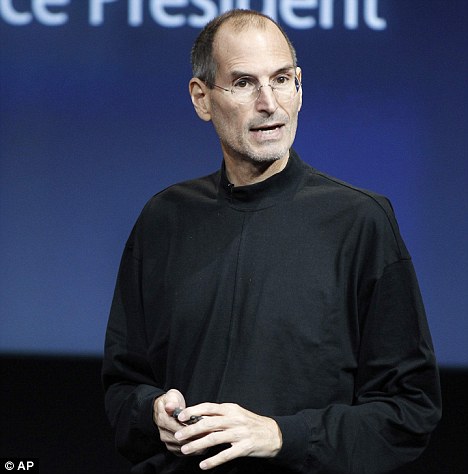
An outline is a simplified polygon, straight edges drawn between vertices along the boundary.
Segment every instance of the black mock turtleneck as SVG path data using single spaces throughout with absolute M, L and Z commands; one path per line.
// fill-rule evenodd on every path
M 254 184 L 242 186 L 236 186 L 229 182 L 224 163 L 221 168 L 219 194 L 220 198 L 228 200 L 232 206 L 241 210 L 256 210 L 266 208 L 276 204 L 278 202 L 290 198 L 295 191 L 298 185 L 297 177 L 301 175 L 301 162 L 296 153 L 291 149 L 290 157 L 284 169 L 268 178 L 264 180 Z
M 202 402 L 232 402 L 277 421 L 283 436 L 283 447 L 277 457 L 271 460 L 248 458 L 238 459 L 212 472 L 236 474 L 350 473 L 384 473 L 418 456 L 440 415 L 438 378 L 431 340 L 411 261 L 399 233 L 389 202 L 385 198 L 353 187 L 310 168 L 292 150 L 287 166 L 279 173 L 255 185 L 231 187 L 223 170 L 206 177 L 175 185 L 154 196 L 144 208 L 130 236 L 123 255 L 107 332 L 103 376 L 108 414 L 115 428 L 118 449 L 134 463 L 133 473 L 196 473 L 201 457 L 175 457 L 166 450 L 152 421 L 152 401 L 171 387 L 184 393 L 188 406 Z

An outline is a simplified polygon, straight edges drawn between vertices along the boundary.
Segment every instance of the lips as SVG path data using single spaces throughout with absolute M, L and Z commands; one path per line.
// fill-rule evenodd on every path
M 276 124 L 268 125 L 264 125 L 256 127 L 252 127 L 249 129 L 253 132 L 268 132 L 276 130 L 284 126 L 284 124 L 278 123 Z
M 267 143 L 276 142 L 283 139 L 284 135 L 283 132 L 284 128 L 284 124 L 280 123 L 277 123 L 269 125 L 264 125 L 250 128 L 250 132 L 254 138 L 258 143 Z

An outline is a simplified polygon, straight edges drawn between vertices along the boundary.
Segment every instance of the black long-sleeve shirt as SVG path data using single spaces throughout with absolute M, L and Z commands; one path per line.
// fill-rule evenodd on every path
M 419 456 L 440 416 L 439 380 L 429 331 L 411 259 L 403 243 L 388 199 L 351 186 L 312 169 L 293 152 L 283 171 L 255 185 L 234 187 L 228 182 L 224 168 L 210 176 L 169 187 L 152 198 L 143 210 L 125 247 L 108 325 L 103 370 L 107 413 L 116 431 L 117 448 L 134 463 L 133 473 L 199 472 L 200 457 L 176 457 L 167 451 L 152 420 L 153 400 L 172 387 L 184 393 L 188 406 L 203 402 L 232 402 L 277 421 L 283 436 L 283 447 L 275 459 L 240 458 L 213 471 L 228 473 L 385 473 Z

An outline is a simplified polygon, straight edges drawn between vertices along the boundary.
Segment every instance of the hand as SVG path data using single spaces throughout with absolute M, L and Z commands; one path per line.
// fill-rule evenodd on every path
M 198 416 L 203 416 L 203 419 L 194 424 L 179 428 L 175 435 L 175 439 L 182 444 L 181 452 L 186 455 L 197 453 L 211 447 L 223 444 L 230 444 L 231 446 L 212 457 L 200 462 L 200 469 L 207 470 L 239 457 L 274 457 L 280 451 L 282 444 L 282 437 L 280 429 L 273 419 L 261 416 L 247 410 L 235 404 L 224 404 L 204 403 L 183 410 L 179 416 L 179 420 L 183 423 L 193 415 Z
M 177 407 L 185 408 L 186 404 L 183 396 L 177 389 L 172 389 L 163 395 L 155 399 L 153 407 L 153 420 L 159 430 L 161 440 L 169 451 L 176 455 L 181 455 L 181 443 L 175 439 L 174 434 L 180 429 L 181 425 L 176 419 L 172 417 L 172 414 Z

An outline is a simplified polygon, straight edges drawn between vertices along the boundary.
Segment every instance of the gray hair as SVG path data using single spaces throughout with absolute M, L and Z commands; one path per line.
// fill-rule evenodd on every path
M 265 28 L 268 21 L 272 22 L 284 36 L 290 50 L 293 62 L 293 66 L 297 67 L 297 61 L 296 52 L 291 42 L 284 31 L 278 23 L 268 16 L 253 10 L 233 9 L 215 18 L 205 25 L 195 41 L 191 52 L 192 76 L 202 80 L 210 86 L 214 83 L 218 66 L 213 56 L 213 45 L 216 34 L 221 26 L 229 20 L 235 30 L 240 31 L 248 27 Z

